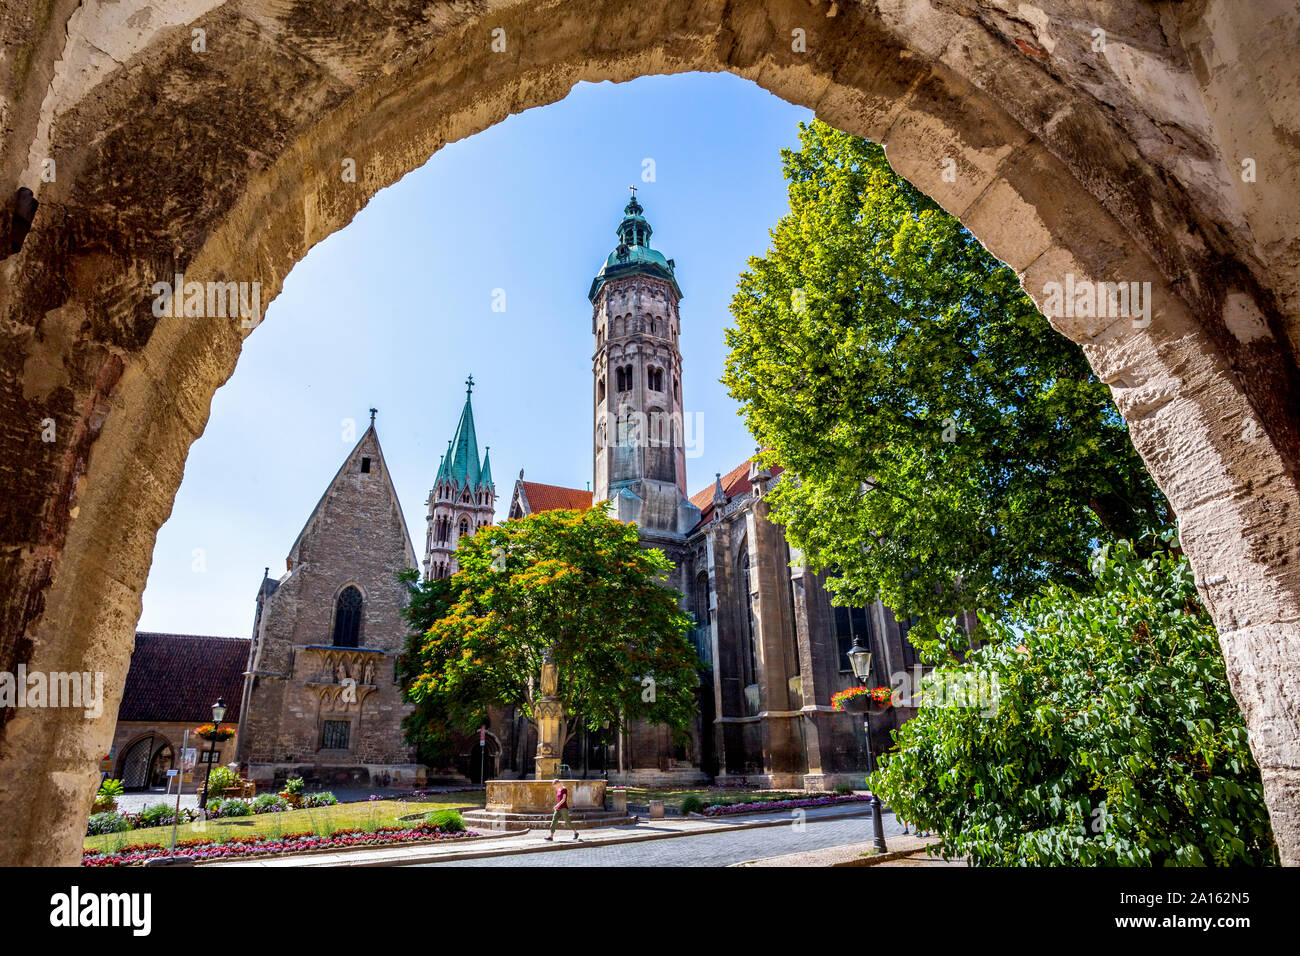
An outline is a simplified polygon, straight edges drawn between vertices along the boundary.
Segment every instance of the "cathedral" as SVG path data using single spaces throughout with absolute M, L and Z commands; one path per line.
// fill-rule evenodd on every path
M 591 281 L 592 389 L 591 488 L 579 489 L 526 480 L 521 468 L 506 512 L 511 519 L 546 510 L 600 508 L 638 527 L 643 546 L 661 549 L 675 565 L 670 582 L 695 620 L 690 636 L 701 660 L 697 718 L 684 742 L 661 726 L 639 723 L 620 731 L 579 732 L 563 753 L 568 773 L 636 785 L 749 784 L 820 789 L 861 782 L 867 764 L 862 719 L 831 710 L 831 695 L 856 683 L 847 655 L 857 638 L 873 651 L 871 685 L 891 684 L 920 667 L 907 630 L 882 603 L 856 609 L 832 606 L 823 576 L 811 571 L 769 517 L 765 494 L 784 477 L 779 469 L 744 460 L 691 495 L 687 484 L 680 329 L 682 293 L 674 261 L 650 245 L 652 229 L 634 192 L 617 229 L 617 243 Z M 401 723 L 412 707 L 403 701 L 395 664 L 405 645 L 407 591 L 396 575 L 419 565 L 426 580 L 455 574 L 457 542 L 495 520 L 497 496 L 486 447 L 480 458 L 469 377 L 463 406 L 427 498 L 424 559 L 418 562 L 380 444 L 372 408 L 370 426 L 349 453 L 288 552 L 282 576 L 265 575 L 257 591 L 252 638 L 223 649 L 248 656 L 242 679 L 233 671 L 227 692 L 239 730 L 229 746 L 242 773 L 268 787 L 296 775 L 324 785 L 417 786 L 443 779 L 519 778 L 531 774 L 536 732 L 513 708 L 494 709 L 480 732 L 463 738 L 451 767 L 426 767 L 404 737 Z M 184 708 L 143 697 L 125 701 L 113 756 L 142 780 L 157 779 L 174 758 L 175 713 Z M 234 640 L 151 634 L 133 670 L 151 669 L 150 687 L 170 682 L 155 672 L 168 658 L 165 642 Z M 871 722 L 874 751 L 888 747 L 889 730 L 914 712 L 897 706 Z
M 565 756 L 574 773 L 600 771 L 616 782 L 654 785 L 747 781 L 774 787 L 831 787 L 860 780 L 867 763 L 861 718 L 831 710 L 831 695 L 856 683 L 847 655 L 857 636 L 874 652 L 871 685 L 890 684 L 896 674 L 913 672 L 920 664 L 902 623 L 880 602 L 865 608 L 833 607 L 822 575 L 813 573 L 786 541 L 781 527 L 770 521 L 764 495 L 783 475 L 750 459 L 691 495 L 686 474 L 680 304 L 683 298 L 674 261 L 650 245 L 652 229 L 634 192 L 617 229 L 617 244 L 591 282 L 593 492 L 517 479 L 507 516 L 513 518 L 548 509 L 603 506 L 620 519 L 637 524 L 643 545 L 661 549 L 675 565 L 670 585 L 682 593 L 695 622 L 692 637 L 702 662 L 698 720 L 686 745 L 674 743 L 666 728 L 635 724 L 613 740 L 575 741 Z M 914 711 L 897 707 L 873 722 L 872 741 L 877 751 L 888 745 L 888 731 Z

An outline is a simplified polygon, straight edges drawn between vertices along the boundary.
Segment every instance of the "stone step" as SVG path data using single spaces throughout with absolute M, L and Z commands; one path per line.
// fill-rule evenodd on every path
M 462 812 L 462 819 L 466 826 L 475 829 L 512 831 L 550 828 L 551 813 L 526 813 L 480 810 Z M 603 810 L 571 810 L 573 828 L 579 830 L 635 824 L 637 817 L 613 811 Z M 562 821 L 558 828 L 565 828 Z

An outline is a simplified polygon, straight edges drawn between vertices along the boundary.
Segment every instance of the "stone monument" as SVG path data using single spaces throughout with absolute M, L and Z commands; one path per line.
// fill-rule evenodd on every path
M 534 779 L 526 780 L 494 780 L 486 782 L 485 809 L 466 812 L 464 818 L 468 826 L 499 830 L 519 830 L 546 827 L 549 823 L 555 797 L 554 781 L 558 778 L 563 746 L 563 706 L 558 694 L 558 670 L 549 648 L 542 664 L 539 686 L 539 696 L 533 708 L 538 732 Z M 606 783 L 604 779 L 581 780 L 565 778 L 574 829 L 631 824 L 637 820 L 627 814 L 625 800 L 622 808 L 610 810 L 605 809 Z

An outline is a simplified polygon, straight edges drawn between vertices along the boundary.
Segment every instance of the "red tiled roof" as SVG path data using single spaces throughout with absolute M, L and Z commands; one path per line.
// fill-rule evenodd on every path
M 521 481 L 523 492 L 533 513 L 554 510 L 588 510 L 593 504 L 591 491 L 526 481 Z
M 138 632 L 117 717 L 119 721 L 192 721 L 196 724 L 211 722 L 211 706 L 220 696 L 228 706 L 224 724 L 238 721 L 250 643 L 248 638 L 237 638 Z
M 752 487 L 749 478 L 749 473 L 752 459 L 748 459 L 729 472 L 721 476 L 721 483 L 724 491 L 729 499 L 749 492 Z M 711 519 L 713 514 L 713 498 L 717 479 L 689 499 L 701 510 L 701 519 L 696 528 Z M 770 469 L 774 478 L 784 470 L 782 466 L 776 465 Z

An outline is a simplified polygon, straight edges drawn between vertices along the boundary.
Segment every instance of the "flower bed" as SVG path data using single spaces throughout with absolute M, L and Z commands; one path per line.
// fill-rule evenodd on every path
M 220 842 L 203 839 L 177 841 L 176 852 L 198 861 L 356 847 L 402 844 L 424 841 L 477 838 L 477 832 L 468 830 L 446 831 L 427 823 L 413 827 L 404 828 L 386 827 L 371 831 L 356 829 L 338 830 L 327 836 L 304 832 L 289 834 L 277 838 L 260 836 L 233 837 Z M 119 866 L 142 865 L 151 858 L 169 855 L 169 850 L 158 842 L 123 847 L 120 851 L 83 850 L 82 866 Z
M 861 794 L 848 794 L 846 795 L 829 795 L 822 797 L 812 797 L 770 801 L 743 802 L 713 805 L 705 808 L 703 812 L 704 816 L 718 816 L 789 809 L 828 806 L 845 803 L 869 801 L 870 796 Z

